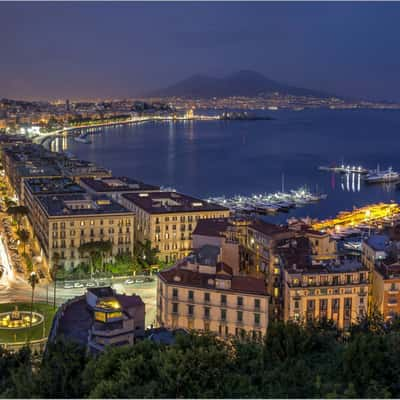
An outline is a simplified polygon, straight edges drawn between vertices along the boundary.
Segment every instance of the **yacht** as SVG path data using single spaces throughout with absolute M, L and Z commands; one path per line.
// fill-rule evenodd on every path
M 400 174 L 392 169 L 392 167 L 388 167 L 390 168 L 386 171 L 379 171 L 379 168 L 375 171 L 371 172 L 365 177 L 365 181 L 368 183 L 379 183 L 392 182 L 399 181 L 400 179 Z

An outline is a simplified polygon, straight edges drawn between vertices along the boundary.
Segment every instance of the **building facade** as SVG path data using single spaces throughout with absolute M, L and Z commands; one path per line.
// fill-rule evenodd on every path
M 189 258 L 181 261 L 173 267 L 158 274 L 157 301 L 157 322 L 162 326 L 173 329 L 177 328 L 210 331 L 222 337 L 237 336 L 247 334 L 258 339 L 266 334 L 268 323 L 268 305 L 269 301 L 263 280 L 244 276 L 234 276 L 230 267 L 223 263 L 217 261 L 216 265 L 197 258 Z
M 179 193 L 173 192 L 144 192 L 142 193 L 130 193 L 121 195 L 120 203 L 126 208 L 134 212 L 136 216 L 135 225 L 135 240 L 142 242 L 149 240 L 152 246 L 157 249 L 160 260 L 168 263 L 180 259 L 189 254 L 192 247 L 192 234 L 197 224 L 200 219 L 219 218 L 229 217 L 229 210 L 223 207 Z
M 284 321 L 309 321 L 326 319 L 334 321 L 337 327 L 341 329 L 348 329 L 352 323 L 356 322 L 359 316 L 366 315 L 368 304 L 368 270 L 360 263 L 355 261 L 340 264 L 316 265 L 305 266 L 293 264 L 285 268 L 284 273 Z

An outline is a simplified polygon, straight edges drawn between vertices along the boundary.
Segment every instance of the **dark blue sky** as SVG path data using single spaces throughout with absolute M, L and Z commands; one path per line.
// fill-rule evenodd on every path
M 0 2 L 0 97 L 27 98 L 67 98 L 119 96 L 134 96 L 148 90 L 164 86 L 196 73 L 203 73 L 220 76 L 242 69 L 254 69 L 275 80 L 345 95 L 382 99 L 400 100 L 400 3 L 261 3 L 257 2 L 185 3 L 125 3 L 22 3 Z

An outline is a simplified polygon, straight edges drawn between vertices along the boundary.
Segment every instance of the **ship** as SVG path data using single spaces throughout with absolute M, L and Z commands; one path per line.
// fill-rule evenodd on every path
M 385 183 L 396 182 L 400 180 L 400 173 L 393 171 L 392 167 L 389 167 L 387 171 L 379 171 L 379 167 L 376 171 L 371 171 L 365 178 L 365 182 L 370 183 Z

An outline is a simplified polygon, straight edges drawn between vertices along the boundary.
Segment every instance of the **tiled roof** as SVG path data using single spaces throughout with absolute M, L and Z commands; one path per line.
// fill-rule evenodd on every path
M 223 234 L 231 224 L 228 218 L 217 218 L 215 219 L 200 219 L 197 223 L 196 227 L 192 235 L 211 236 L 216 237 L 223 236 Z
M 183 268 L 179 266 L 175 266 L 173 267 L 158 273 L 158 277 L 169 284 L 180 286 L 194 287 L 208 289 L 215 289 L 215 280 L 219 276 L 214 274 L 199 273 L 199 272 Z M 265 283 L 263 279 L 241 276 L 232 276 L 231 281 L 231 289 L 217 289 L 225 291 L 238 292 L 245 294 L 267 295 Z

